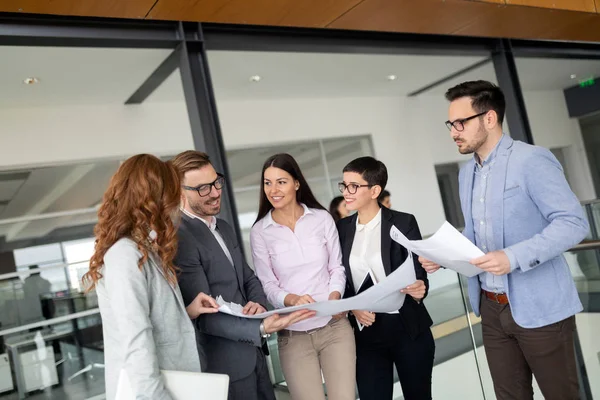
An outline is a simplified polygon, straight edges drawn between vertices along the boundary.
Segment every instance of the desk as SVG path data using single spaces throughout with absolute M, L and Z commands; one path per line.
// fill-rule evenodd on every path
M 55 364 L 54 351 L 52 346 L 47 346 L 45 342 L 71 336 L 74 332 L 70 330 L 52 331 L 39 331 L 27 333 L 6 339 L 5 344 L 11 359 L 14 366 L 19 399 L 24 399 L 27 393 L 31 391 L 58 384 L 58 378 Z M 21 352 L 18 351 L 27 347 L 34 347 L 37 349 Z M 48 373 L 43 376 L 41 372 L 43 367 Z
M 0 393 L 13 390 L 14 387 L 12 377 L 11 369 L 9 360 L 7 354 L 0 354 Z

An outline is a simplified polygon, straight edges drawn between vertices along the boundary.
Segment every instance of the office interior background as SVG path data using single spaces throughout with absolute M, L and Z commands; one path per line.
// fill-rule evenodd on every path
M 98 22 L 81 19 L 28 18 L 10 14 L 0 25 L 0 399 L 104 399 L 102 324 L 94 292 L 85 294 L 81 279 L 93 250 L 93 232 L 97 207 L 110 178 L 124 159 L 136 153 L 151 153 L 167 159 L 184 150 L 195 148 L 208 152 L 227 179 L 223 217 L 235 224 L 250 264 L 249 231 L 258 210 L 261 166 L 269 155 L 287 151 L 297 159 L 318 199 L 326 206 L 337 193 L 344 164 L 361 155 L 373 155 L 387 164 L 393 208 L 415 214 L 424 236 L 432 235 L 445 219 L 460 229 L 464 223 L 458 200 L 458 169 L 470 156 L 459 155 L 443 122 L 448 118 L 444 90 L 465 80 L 485 79 L 500 84 L 511 103 L 504 129 L 508 135 L 551 149 L 562 164 L 571 187 L 581 201 L 592 226 L 588 240 L 565 254 L 586 310 L 577 316 L 577 352 L 583 399 L 600 399 L 600 300 L 600 201 L 600 103 L 576 101 L 600 95 L 600 44 L 544 42 L 491 38 L 462 38 L 436 35 L 382 34 L 325 31 L 169 23 Z M 480 321 L 469 309 L 465 281 L 452 271 L 442 271 L 430 276 L 431 288 L 426 304 L 434 320 L 436 356 L 433 378 L 434 399 L 495 399 L 482 343 Z M 278 363 L 276 337 L 271 336 L 269 366 L 273 383 L 285 399 L 285 381 Z M 395 384 L 395 397 L 402 399 L 401 387 Z

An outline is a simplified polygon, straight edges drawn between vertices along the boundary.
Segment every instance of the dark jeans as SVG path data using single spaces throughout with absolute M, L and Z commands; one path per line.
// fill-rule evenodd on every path
M 533 399 L 532 372 L 546 400 L 575 400 L 579 398 L 578 379 L 574 348 L 575 316 L 544 327 L 529 329 L 521 327 L 513 320 L 510 305 L 502 305 L 482 296 L 481 307 L 483 341 L 496 395 L 498 400 L 526 400 Z
M 242 379 L 230 383 L 228 400 L 275 400 L 275 396 L 273 386 L 270 379 L 265 356 L 261 349 L 257 347 L 257 357 L 256 366 L 253 372 L 248 376 Z
M 361 331 L 355 330 L 357 361 L 357 381 L 360 400 L 391 400 L 393 396 L 393 369 L 395 364 L 405 400 L 431 400 L 431 384 L 435 347 L 433 336 L 429 328 L 413 339 L 404 331 L 401 317 L 397 314 L 376 314 L 375 323 L 370 327 L 366 327 Z

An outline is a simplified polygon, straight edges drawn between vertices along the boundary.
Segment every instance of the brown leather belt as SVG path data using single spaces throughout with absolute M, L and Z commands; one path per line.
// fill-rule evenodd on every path
M 496 293 L 487 291 L 482 289 L 482 293 L 490 300 L 500 304 L 505 305 L 509 303 L 507 295 L 504 293 Z

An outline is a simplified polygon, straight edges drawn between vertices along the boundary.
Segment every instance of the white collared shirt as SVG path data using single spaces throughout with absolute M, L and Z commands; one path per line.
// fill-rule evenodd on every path
M 357 217 L 356 231 L 349 259 L 353 282 L 355 290 L 359 288 L 370 268 L 373 273 L 378 283 L 387 277 L 386 276 L 381 253 L 381 227 L 382 213 L 380 209 L 376 216 L 367 224 L 359 224 Z M 388 314 L 398 313 L 398 311 L 393 311 Z
M 191 218 L 199 220 L 206 224 L 217 241 L 230 262 L 232 266 L 234 265 L 232 257 L 230 252 L 221 234 L 217 229 L 217 219 L 213 215 L 210 219 L 210 222 L 205 220 L 205 219 L 197 216 L 193 214 L 182 208 L 181 211 Z

